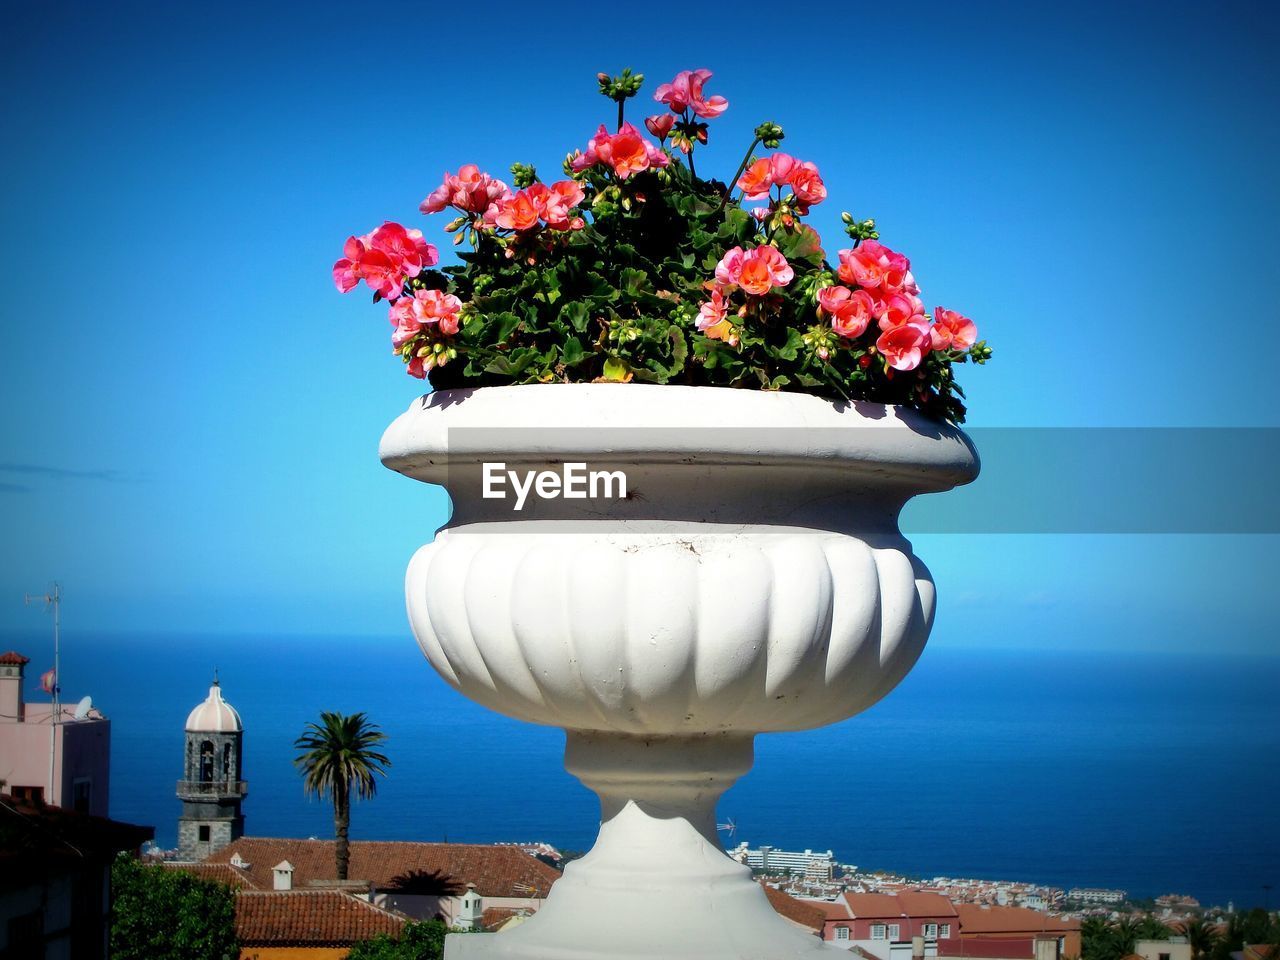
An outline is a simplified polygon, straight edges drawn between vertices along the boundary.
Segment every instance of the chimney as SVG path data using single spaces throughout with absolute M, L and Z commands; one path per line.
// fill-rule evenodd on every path
M 918 935 L 911 938 L 911 950 L 912 960 L 923 960 L 925 953 L 925 941 L 923 936 Z M 1038 956 L 1035 960 L 1042 960 Z
M 25 715 L 23 695 L 24 668 L 30 659 L 12 651 L 0 655 L 0 722 L 23 722 Z
M 468 883 L 466 890 L 461 900 L 457 921 L 459 927 L 470 930 L 479 930 L 481 925 L 483 910 L 483 901 L 477 891 L 475 883 Z
M 273 869 L 273 889 L 277 891 L 288 891 L 293 889 L 293 880 L 294 866 L 286 860 L 276 865 Z

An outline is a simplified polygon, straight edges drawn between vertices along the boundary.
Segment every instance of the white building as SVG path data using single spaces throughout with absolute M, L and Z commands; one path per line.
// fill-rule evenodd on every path
M 1118 904 L 1124 901 L 1127 895 L 1127 891 L 1121 890 L 1090 888 L 1073 888 L 1067 892 L 1067 898 L 1085 903 L 1112 904 Z
M 786 873 L 794 875 L 802 875 L 811 880 L 826 880 L 831 878 L 834 864 L 833 851 L 817 852 L 809 849 L 799 852 L 779 850 L 767 845 L 762 845 L 757 849 L 751 849 L 745 840 L 730 852 L 730 856 L 754 869 L 770 873 Z

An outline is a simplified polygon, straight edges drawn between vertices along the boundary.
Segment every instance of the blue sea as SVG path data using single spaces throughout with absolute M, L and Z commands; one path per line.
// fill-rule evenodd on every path
M 757 767 L 725 796 L 719 816 L 737 823 L 736 840 L 791 849 L 833 849 L 841 862 L 921 876 L 950 875 L 1123 888 L 1138 896 L 1188 892 L 1208 904 L 1258 905 L 1280 869 L 1280 658 L 982 651 L 934 645 L 898 689 L 869 712 L 829 729 L 757 738 Z M 225 694 L 245 720 L 246 830 L 253 835 L 331 836 L 331 809 L 305 797 L 292 761 L 294 737 L 322 710 L 365 711 L 385 730 L 394 767 L 374 799 L 355 805 L 354 837 L 461 841 L 546 840 L 566 850 L 589 847 L 599 819 L 594 797 L 562 769 L 563 733 L 495 716 L 455 693 L 434 675 L 411 638 L 135 637 L 72 635 L 64 636 L 64 691 L 69 699 L 88 693 L 112 721 L 111 813 L 119 819 L 154 825 L 161 845 L 175 844 L 185 716 L 205 696 L 215 665 Z M 5 638 L 35 654 L 36 640 Z

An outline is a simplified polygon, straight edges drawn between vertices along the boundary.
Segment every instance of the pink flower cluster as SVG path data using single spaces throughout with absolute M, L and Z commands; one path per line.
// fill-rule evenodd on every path
M 433 244 L 426 242 L 420 230 L 406 228 L 400 224 L 388 221 L 370 233 L 360 237 L 349 237 L 344 246 L 344 256 L 334 263 L 333 272 L 334 282 L 340 292 L 349 292 L 362 280 L 385 299 L 395 299 L 401 295 L 406 279 L 415 277 L 426 267 L 434 266 L 439 260 L 438 250 Z
M 818 292 L 820 310 L 830 316 L 833 330 L 842 337 L 852 339 L 862 336 L 874 319 L 880 331 L 875 348 L 893 369 L 903 371 L 915 370 L 931 350 L 968 350 L 977 339 L 976 325 L 970 319 L 940 307 L 935 309 L 933 325 L 929 322 L 906 256 L 895 252 L 874 240 L 866 240 L 853 249 L 839 251 L 838 277 L 846 285 L 832 285 Z
M 750 296 L 763 296 L 774 288 L 787 286 L 794 278 L 794 271 L 780 250 L 768 245 L 762 245 L 746 250 L 738 246 L 728 250 L 717 265 L 710 300 L 700 305 L 696 327 L 712 339 L 722 339 L 734 346 L 737 342 L 737 334 L 729 317 L 730 307 L 725 295 L 737 289 Z M 736 313 L 740 317 L 745 315 L 747 308 L 744 304 Z
M 424 214 L 438 213 L 451 206 L 466 214 L 483 214 L 493 203 L 505 200 L 511 196 L 511 191 L 507 184 L 480 171 L 476 165 L 468 164 L 461 167 L 456 174 L 445 173 L 443 183 L 420 203 L 420 212 Z
M 666 104 L 674 114 L 683 114 L 687 110 L 691 110 L 698 117 L 708 119 L 719 117 L 728 108 L 728 101 L 722 96 L 704 97 L 703 85 L 713 74 L 704 68 L 692 71 L 680 71 L 671 82 L 662 84 L 656 90 L 653 100 Z
M 767 293 L 775 286 L 780 287 L 788 285 L 794 277 L 794 271 L 784 256 L 777 248 L 765 244 L 745 251 L 740 247 L 734 247 L 727 251 L 717 266 L 715 272 L 716 281 L 722 289 L 737 286 L 750 295 L 759 296 Z
M 447 336 L 455 335 L 460 330 L 462 302 L 455 296 L 434 289 L 415 291 L 412 296 L 404 296 L 392 303 L 389 310 L 389 318 L 393 327 L 392 344 L 398 350 L 425 330 L 434 331 Z M 423 378 L 429 370 L 437 364 L 437 354 L 430 353 L 424 358 L 415 354 L 409 359 L 408 372 L 419 379 Z
M 487 222 L 506 229 L 521 231 L 533 229 L 541 223 L 554 230 L 578 230 L 586 226 L 583 218 L 574 214 L 574 208 L 584 199 L 584 190 L 575 180 L 562 180 L 550 186 L 538 182 L 491 205 L 484 216 Z
M 744 172 L 737 182 L 737 186 L 743 190 L 744 199 L 759 200 L 768 196 L 773 187 L 789 186 L 795 195 L 801 213 L 807 212 L 808 208 L 826 199 L 827 191 L 816 165 L 811 162 L 802 162 L 785 153 L 775 153 L 769 157 L 756 160 Z
M 646 139 L 635 126 L 625 122 L 616 133 L 610 134 L 604 124 L 600 125 L 596 134 L 589 142 L 585 152 L 575 152 L 570 162 L 572 171 L 580 172 L 603 162 L 611 167 L 618 178 L 624 180 L 636 173 L 651 168 L 663 168 L 669 164 L 670 158 L 661 148 Z

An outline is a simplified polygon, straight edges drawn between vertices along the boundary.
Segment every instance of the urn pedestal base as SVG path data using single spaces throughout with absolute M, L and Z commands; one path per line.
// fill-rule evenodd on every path
M 747 867 L 732 860 L 720 849 L 714 812 L 717 800 L 753 763 L 752 735 L 734 734 L 652 738 L 569 731 L 566 748 L 566 768 L 600 796 L 602 815 L 598 841 L 587 855 L 569 865 L 537 915 L 505 934 L 452 934 L 446 941 L 445 960 L 609 960 L 786 960 L 834 956 L 835 948 L 777 914 Z

